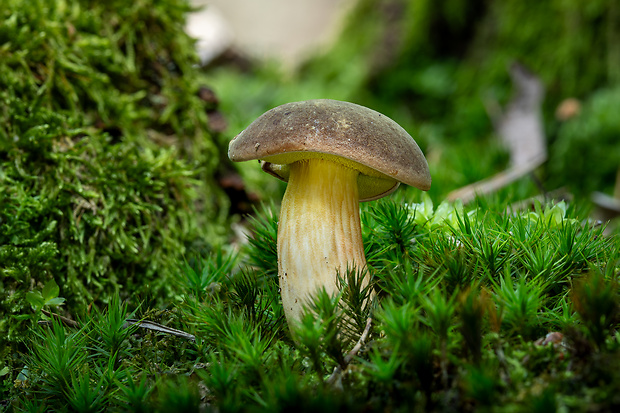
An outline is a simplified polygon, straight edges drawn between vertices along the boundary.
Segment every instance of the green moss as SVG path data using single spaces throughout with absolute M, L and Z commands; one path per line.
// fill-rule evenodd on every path
M 0 297 L 0 358 L 5 358 L 13 347 L 5 345 L 22 340 L 25 326 L 33 320 L 23 296 L 53 278 L 59 285 L 69 311 L 76 314 L 86 309 L 86 304 L 106 302 L 114 291 L 124 298 L 161 300 L 170 295 L 172 265 L 191 248 L 201 248 L 222 240 L 227 204 L 213 177 L 219 164 L 219 149 L 208 126 L 207 105 L 197 94 L 202 84 L 192 41 L 183 31 L 185 15 L 190 9 L 184 1 L 141 1 L 131 2 L 6 0 L 0 12 L 0 282 L 3 293 Z
M 618 237 L 603 237 L 601 229 L 579 223 L 576 209 L 559 204 L 514 214 L 497 214 L 506 204 L 466 209 L 445 204 L 434 209 L 430 204 L 406 206 L 381 199 L 362 211 L 365 242 L 369 247 L 369 269 L 375 278 L 376 298 L 369 313 L 356 306 L 368 292 L 354 286 L 354 277 L 346 277 L 341 298 L 318 292 L 291 339 L 272 269 L 266 264 L 277 241 L 269 230 L 277 219 L 269 209 L 258 214 L 255 241 L 239 254 L 242 263 L 263 263 L 254 269 L 238 270 L 234 255 L 220 250 L 179 270 L 184 281 L 177 298 L 167 311 L 133 311 L 113 294 L 106 311 L 93 310 L 76 329 L 57 324 L 32 328 L 27 366 L 12 393 L 11 406 L 17 410 L 44 403 L 49 411 L 86 402 L 105 411 L 133 410 L 168 411 L 172 405 L 194 410 L 247 411 L 431 411 L 546 411 L 550 409 L 615 411 L 619 400 L 613 393 L 620 382 L 618 333 L 620 309 Z M 194 340 L 123 325 L 126 318 L 144 318 L 192 333 Z M 551 251 L 546 274 L 527 263 L 540 250 Z M 468 277 L 454 287 L 454 269 Z M 359 341 L 360 348 L 354 357 L 348 353 Z M 42 296 L 53 296 L 53 285 Z M 458 252 L 460 262 L 449 263 Z M 361 316 L 362 325 L 350 321 Z M 545 336 L 554 340 L 543 344 Z M 491 270 L 500 263 L 501 271 Z

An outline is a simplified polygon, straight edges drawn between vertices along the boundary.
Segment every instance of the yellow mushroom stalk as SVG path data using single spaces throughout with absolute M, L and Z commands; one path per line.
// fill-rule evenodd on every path
M 318 159 L 310 159 L 296 162 L 290 165 L 290 174 L 286 191 L 282 203 L 278 229 L 278 269 L 282 300 L 288 324 L 302 317 L 302 306 L 311 293 L 323 288 L 332 296 L 338 293 L 336 273 L 343 274 L 349 268 L 363 269 L 366 263 L 360 225 L 358 187 L 357 183 L 358 171 L 333 161 Z

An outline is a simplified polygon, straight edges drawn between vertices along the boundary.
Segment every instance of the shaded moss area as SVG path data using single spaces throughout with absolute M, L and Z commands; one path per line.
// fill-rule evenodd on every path
M 11 347 L 5 344 L 20 341 L 31 310 L 23 296 L 54 278 L 70 312 L 85 311 L 89 303 L 108 302 L 111 293 L 118 292 L 122 298 L 160 302 L 171 294 L 171 265 L 192 248 L 205 248 L 222 240 L 228 201 L 213 180 L 219 161 L 219 150 L 209 129 L 207 111 L 209 103 L 199 97 L 201 82 L 192 40 L 182 31 L 189 5 L 176 1 L 136 1 L 129 5 L 124 2 L 6 0 L 0 10 L 0 285 L 0 348 L 4 359 Z
M 550 164 L 550 174 L 554 176 L 563 176 L 577 194 L 588 196 L 592 191 L 602 191 L 612 194 L 616 185 L 620 188 L 620 182 L 617 182 L 617 172 L 620 165 L 620 120 L 617 112 L 620 107 L 620 86 L 598 89 L 584 104 L 580 114 L 562 125 L 558 132 L 558 137 L 554 144 Z

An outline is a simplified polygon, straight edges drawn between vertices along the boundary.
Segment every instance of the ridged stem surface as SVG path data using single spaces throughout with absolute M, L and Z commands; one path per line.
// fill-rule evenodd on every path
M 357 182 L 358 171 L 328 160 L 311 159 L 297 162 L 290 165 L 290 175 L 285 195 L 283 199 L 278 229 L 278 265 L 281 293 L 286 317 L 289 325 L 301 319 L 303 303 L 322 286 L 332 295 L 338 293 L 337 278 L 337 270 L 344 276 L 347 268 L 364 269 L 366 264 L 360 226 L 358 189 Z

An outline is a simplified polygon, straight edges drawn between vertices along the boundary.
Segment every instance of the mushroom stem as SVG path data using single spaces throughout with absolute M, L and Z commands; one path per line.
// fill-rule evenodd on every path
M 308 299 L 322 287 L 330 294 L 338 294 L 337 271 L 343 272 L 354 267 L 359 270 L 364 269 L 366 264 L 360 226 L 358 186 L 357 181 L 358 171 L 333 161 L 321 159 L 307 159 L 290 164 L 290 176 L 282 204 L 278 229 L 278 268 L 281 292 L 285 313 L 289 326 L 300 321 L 303 311 L 303 306 Z

